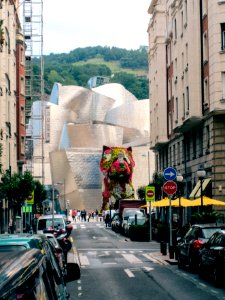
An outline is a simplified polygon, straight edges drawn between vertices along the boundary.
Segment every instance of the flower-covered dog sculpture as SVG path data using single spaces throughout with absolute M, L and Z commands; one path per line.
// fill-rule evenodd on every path
M 104 178 L 103 190 L 102 194 L 103 198 L 103 202 L 102 209 L 105 210 L 110 197 L 113 196 L 115 200 L 129 198 L 134 198 L 134 189 L 132 185 L 132 177 L 133 169 L 135 165 L 132 155 L 132 148 L 112 147 L 103 146 L 102 158 L 100 164 L 100 169 L 103 174 Z

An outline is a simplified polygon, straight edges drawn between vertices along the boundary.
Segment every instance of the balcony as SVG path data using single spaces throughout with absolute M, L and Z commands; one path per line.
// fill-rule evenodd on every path
M 202 122 L 203 118 L 199 116 L 193 116 L 189 118 L 184 121 L 181 125 L 176 127 L 174 130 L 175 133 L 184 133 L 189 131 L 197 126 Z

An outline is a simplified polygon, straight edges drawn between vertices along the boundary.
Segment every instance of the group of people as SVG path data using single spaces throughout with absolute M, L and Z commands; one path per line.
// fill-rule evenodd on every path
M 77 209 L 78 210 L 73 209 L 71 212 L 71 216 L 73 220 L 73 222 L 79 221 L 83 222 L 90 221 L 90 219 L 94 219 L 98 221 L 98 219 L 100 215 L 97 208 L 95 211 L 91 211 L 87 212 L 84 208 L 83 210 Z

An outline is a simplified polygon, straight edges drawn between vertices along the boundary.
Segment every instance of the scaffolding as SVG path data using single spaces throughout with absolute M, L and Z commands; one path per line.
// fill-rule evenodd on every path
M 26 160 L 25 169 L 30 171 L 35 179 L 39 179 L 44 185 L 44 138 L 45 116 L 44 81 L 43 41 L 43 0 L 23 0 L 21 3 L 23 23 L 23 33 L 26 45 L 25 56 L 25 100 L 26 102 L 25 107 L 26 129 Z M 39 104 L 35 106 L 35 102 Z

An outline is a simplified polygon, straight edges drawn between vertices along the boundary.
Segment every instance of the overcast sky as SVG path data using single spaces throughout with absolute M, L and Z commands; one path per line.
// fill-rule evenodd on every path
M 115 46 L 120 48 L 133 49 L 137 49 L 142 45 L 148 45 L 147 29 L 149 21 L 149 16 L 147 12 L 151 0 L 43 0 L 43 7 L 44 18 L 43 29 L 44 33 L 43 36 L 44 40 L 43 49 L 44 54 L 68 52 L 79 47 L 96 46 Z

